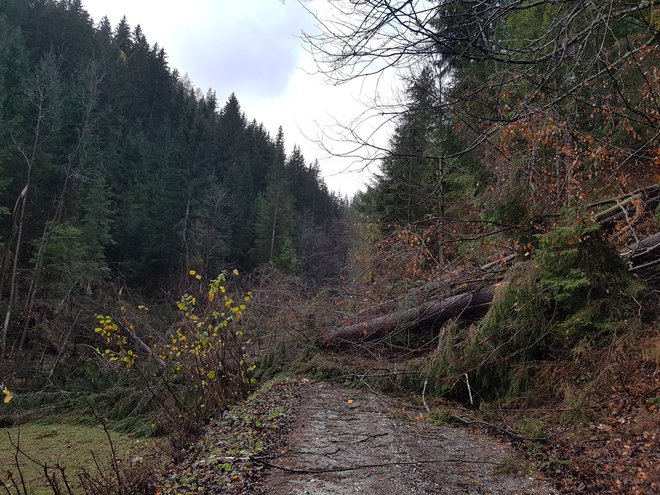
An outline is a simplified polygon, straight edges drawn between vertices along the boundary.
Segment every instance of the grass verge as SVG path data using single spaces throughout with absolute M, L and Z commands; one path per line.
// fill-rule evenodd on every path
M 53 467 L 60 466 L 64 468 L 74 492 L 81 489 L 78 474 L 84 471 L 94 474 L 100 469 L 104 476 L 110 471 L 111 449 L 102 426 L 91 426 L 76 424 L 44 424 L 32 423 L 13 427 L 0 429 L 0 481 L 10 488 L 14 482 L 20 486 L 23 482 L 31 495 L 53 494 L 44 474 L 44 464 Z M 127 463 L 139 464 L 144 462 L 145 450 L 153 446 L 154 440 L 137 439 L 133 436 L 116 433 L 110 433 L 117 456 Z M 23 481 L 17 467 L 18 460 Z M 17 452 L 16 446 L 20 447 L 21 452 Z
M 189 449 L 188 456 L 174 468 L 155 491 L 164 495 L 188 495 L 204 493 L 243 494 L 254 483 L 257 474 L 262 468 L 261 460 L 265 460 L 273 456 L 289 422 L 295 381 L 283 377 L 266 382 L 246 400 L 235 405 L 211 422 L 204 437 Z

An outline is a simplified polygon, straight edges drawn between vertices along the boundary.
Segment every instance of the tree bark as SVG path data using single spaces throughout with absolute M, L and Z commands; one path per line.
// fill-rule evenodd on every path
M 643 239 L 636 243 L 627 247 L 622 254 L 627 259 L 632 272 L 660 264 L 660 231 L 658 233 Z
M 322 333 L 318 342 L 321 347 L 341 347 L 359 341 L 374 340 L 388 335 L 397 329 L 406 326 L 413 327 L 444 324 L 449 320 L 457 317 L 463 319 L 482 317 L 487 311 L 493 298 L 495 288 L 497 284 L 485 286 L 473 291 L 450 296 L 439 301 L 424 303 L 416 308 L 398 311 L 370 320 Z

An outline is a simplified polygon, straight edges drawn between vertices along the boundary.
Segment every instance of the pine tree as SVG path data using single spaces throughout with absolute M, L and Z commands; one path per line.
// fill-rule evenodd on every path
M 269 178 L 269 182 L 265 193 L 257 202 L 257 217 L 255 231 L 256 236 L 255 247 L 255 257 L 259 263 L 270 263 L 275 261 L 281 254 L 285 246 L 292 241 L 292 237 L 294 219 L 293 198 L 289 190 L 289 183 L 283 169 L 275 169 Z
M 132 50 L 133 46 L 133 40 L 131 34 L 131 29 L 126 17 L 124 15 L 114 30 L 113 41 L 115 45 L 120 50 L 118 54 L 119 60 L 126 61 Z

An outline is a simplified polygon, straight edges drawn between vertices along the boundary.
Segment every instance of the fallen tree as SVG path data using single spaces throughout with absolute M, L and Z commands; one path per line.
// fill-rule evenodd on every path
M 441 325 L 453 318 L 468 319 L 481 317 L 486 313 L 493 299 L 495 285 L 488 285 L 469 292 L 453 295 L 439 301 L 424 303 L 417 307 L 392 313 L 366 321 L 342 327 L 321 334 L 319 344 L 323 347 L 338 347 L 358 341 L 373 340 L 386 336 L 406 324 L 413 326 Z
M 622 253 L 622 256 L 627 259 L 632 272 L 653 267 L 654 266 L 660 264 L 660 231 L 658 233 L 643 239 L 636 243 L 627 247 Z
M 633 215 L 639 207 L 646 211 L 653 212 L 660 203 L 660 195 L 657 190 L 657 185 L 655 188 L 636 193 L 624 199 L 619 199 L 613 200 L 616 204 L 594 215 L 594 221 L 598 222 L 605 228 L 610 228 L 615 222 L 623 220 Z
M 439 326 L 452 319 L 467 320 L 479 318 L 486 314 L 492 302 L 495 288 L 503 283 L 492 283 L 436 300 L 417 303 L 410 301 L 411 308 L 396 311 L 364 321 L 321 332 L 318 341 L 319 347 L 330 348 L 340 348 L 359 342 L 374 341 L 387 336 L 400 329 L 412 329 Z M 660 264 L 660 232 L 659 232 L 625 248 L 620 255 L 627 260 L 630 272 L 634 272 Z M 491 267 L 493 263 L 480 267 L 480 271 Z M 513 260 L 514 256 L 506 258 L 507 263 Z

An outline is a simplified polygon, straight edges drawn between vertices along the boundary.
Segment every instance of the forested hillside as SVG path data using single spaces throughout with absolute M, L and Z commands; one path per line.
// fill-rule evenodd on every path
M 533 278 L 539 292 L 551 291 L 550 306 L 569 299 L 575 306 L 552 317 L 567 320 L 548 324 L 602 329 L 625 317 L 590 306 L 602 289 L 607 295 L 617 286 L 625 298 L 626 277 L 604 284 L 603 274 L 622 268 L 612 253 L 625 253 L 631 273 L 644 272 L 652 289 L 657 283 L 658 216 L 660 168 L 659 134 L 658 13 L 652 2 L 620 1 L 581 2 L 523 1 L 473 3 L 465 1 L 418 2 L 371 0 L 357 4 L 333 0 L 333 18 L 343 29 L 328 29 L 306 37 L 320 69 L 333 81 L 344 82 L 394 70 L 403 75 L 404 89 L 400 102 L 373 108 L 396 123 L 388 148 L 380 151 L 379 169 L 367 191 L 359 195 L 355 204 L 372 230 L 366 229 L 378 252 L 364 250 L 353 282 L 364 284 L 363 314 L 388 308 L 391 316 L 327 331 L 320 341 L 340 345 L 362 338 L 386 337 L 416 318 L 435 328 L 452 318 L 483 316 L 508 266 L 515 260 L 532 260 L 526 269 L 533 271 L 544 265 L 545 273 Z M 366 148 L 376 148 L 366 133 L 360 142 L 362 118 L 346 125 L 346 135 Z M 392 312 L 394 299 L 407 296 L 408 306 Z M 443 318 L 438 317 L 454 299 L 461 302 Z
M 168 64 L 166 51 L 146 39 L 139 25 L 131 27 L 125 18 L 115 27 L 105 18 L 95 25 L 78 1 L 39 1 L 3 0 L 0 4 L 0 206 L 2 351 L 48 344 L 35 341 L 40 325 L 51 328 L 52 319 L 72 318 L 85 299 L 96 297 L 111 280 L 141 291 L 178 290 L 192 268 L 204 274 L 216 274 L 228 266 L 247 270 L 269 261 L 286 272 L 321 281 L 334 277 L 346 256 L 340 233 L 344 204 L 323 184 L 317 165 L 307 162 L 297 147 L 287 156 L 282 131 L 272 137 L 258 122 L 247 120 L 234 94 L 221 104 L 212 90 L 203 93 Z

